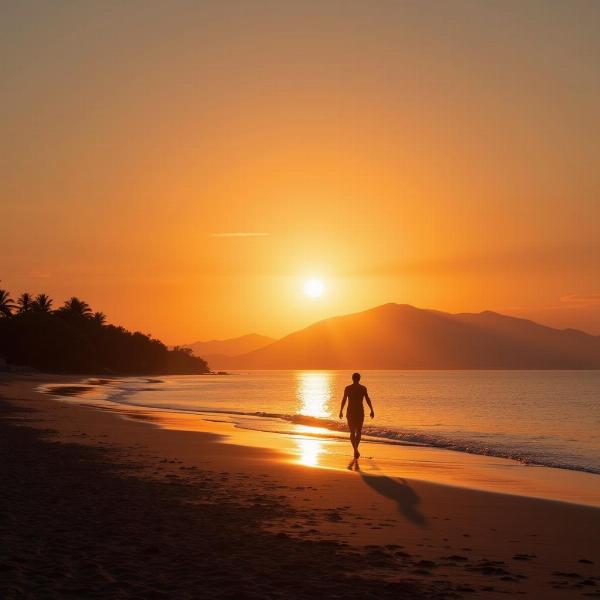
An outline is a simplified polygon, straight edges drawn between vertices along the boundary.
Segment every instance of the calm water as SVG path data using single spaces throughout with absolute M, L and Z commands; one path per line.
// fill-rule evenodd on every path
M 376 412 L 376 420 L 365 420 L 365 434 L 383 443 L 415 443 L 467 452 L 515 459 L 528 463 L 600 473 L 600 371 L 364 371 L 362 382 L 368 387 Z M 256 371 L 222 376 L 196 376 L 166 377 L 159 380 L 125 379 L 111 382 L 102 392 L 104 399 L 123 404 L 190 412 L 214 413 L 243 427 L 287 434 L 297 432 L 300 424 L 305 434 L 327 437 L 339 436 L 346 426 L 337 417 L 343 389 L 350 381 L 350 373 L 339 371 Z

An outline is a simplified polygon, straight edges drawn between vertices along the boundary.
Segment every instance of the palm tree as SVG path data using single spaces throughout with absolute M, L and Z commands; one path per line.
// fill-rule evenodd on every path
M 66 301 L 61 309 L 61 311 L 67 314 L 80 317 L 92 317 L 92 312 L 91 308 L 88 303 L 85 302 L 76 297 L 72 297 Z
M 92 318 L 97 324 L 101 325 L 105 325 L 106 321 L 106 315 L 102 312 L 94 312 Z
M 42 293 L 37 295 L 34 300 L 32 304 L 32 310 L 39 312 L 46 313 L 50 313 L 53 300 L 45 294 Z
M 24 291 L 17 300 L 18 312 L 23 313 L 32 310 L 33 300 L 32 295 Z
M 8 291 L 0 289 L 0 315 L 7 317 L 11 316 L 13 310 L 15 305 L 12 300 Z

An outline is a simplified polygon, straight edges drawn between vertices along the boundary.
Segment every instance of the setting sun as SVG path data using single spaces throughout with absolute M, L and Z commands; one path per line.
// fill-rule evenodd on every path
M 323 295 L 325 288 L 323 281 L 319 279 L 315 278 L 311 278 L 306 281 L 304 285 L 304 291 L 305 295 L 311 298 L 315 299 L 320 297 Z

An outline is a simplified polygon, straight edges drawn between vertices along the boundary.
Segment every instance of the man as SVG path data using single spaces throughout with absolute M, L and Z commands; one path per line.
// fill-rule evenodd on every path
M 340 410 L 339 419 L 343 419 L 343 409 L 348 399 L 348 406 L 346 414 L 348 425 L 350 432 L 350 440 L 354 449 L 354 458 L 358 459 L 360 455 L 358 447 L 361 440 L 362 428 L 364 420 L 364 414 L 363 399 L 365 399 L 370 409 L 370 418 L 374 419 L 374 410 L 367 392 L 367 388 L 359 383 L 361 377 L 359 373 L 354 373 L 352 376 L 353 383 L 345 388 Z

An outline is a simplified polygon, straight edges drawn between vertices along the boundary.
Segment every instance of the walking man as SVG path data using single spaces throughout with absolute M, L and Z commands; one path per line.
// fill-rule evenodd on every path
M 360 373 L 354 373 L 352 376 L 353 383 L 345 388 L 340 410 L 339 419 L 343 419 L 343 411 L 347 400 L 348 404 L 346 414 L 350 435 L 350 440 L 354 449 L 354 458 L 358 459 L 360 455 L 358 448 L 361 438 L 364 416 L 363 398 L 365 399 L 370 409 L 370 418 L 374 419 L 374 410 L 365 385 L 360 384 Z

